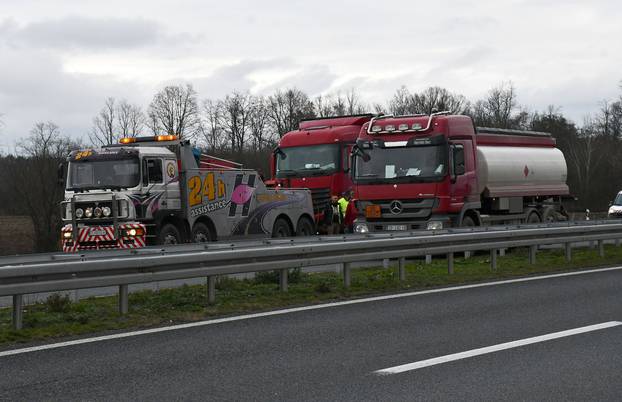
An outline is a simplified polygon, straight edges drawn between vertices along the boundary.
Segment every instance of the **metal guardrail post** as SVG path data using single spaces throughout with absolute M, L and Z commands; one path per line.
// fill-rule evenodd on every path
M 207 288 L 208 304 L 213 304 L 215 303 L 216 293 L 216 276 L 208 276 L 207 279 Z
M 128 313 L 129 301 L 129 297 L 128 286 L 129 285 L 125 284 L 123 285 L 119 285 L 119 313 L 120 315 L 124 315 Z
M 286 292 L 288 291 L 288 269 L 282 269 L 280 270 L 279 279 L 279 287 L 281 291 Z
M 499 248 L 499 256 L 505 256 L 506 254 L 506 250 L 505 248 L 501 248 L 500 250 Z
M 465 260 L 470 258 L 471 256 L 471 251 L 465 251 L 464 254 L 464 258 Z
M 567 262 L 570 262 L 572 259 L 572 244 L 570 243 L 565 243 L 565 257 Z
M 406 277 L 406 271 L 405 269 L 406 261 L 405 257 L 401 257 L 398 261 L 399 281 L 405 281 Z
M 615 238 L 615 245 L 616 247 L 620 247 L 622 243 L 621 239 L 617 238 L 616 240 Z
M 429 254 L 425 256 L 425 263 L 427 264 L 431 264 L 432 262 L 432 255 L 429 255 Z
M 496 249 L 492 249 L 491 251 L 490 249 L 490 256 L 491 270 L 496 271 L 497 269 L 497 251 Z
M 606 257 L 605 256 L 604 244 L 604 240 L 598 240 L 598 246 L 599 256 L 602 258 Z
M 382 262 L 383 269 L 388 269 L 390 266 L 390 260 L 388 259 L 383 259 Z
M 14 330 L 21 330 L 23 327 L 23 295 L 13 295 L 13 307 L 12 318 L 13 326 Z
M 343 273 L 344 287 L 348 289 L 351 285 L 351 264 L 349 263 L 343 263 Z
M 529 263 L 533 265 L 533 264 L 537 264 L 536 263 L 537 246 L 533 245 L 529 247 Z
M 452 252 L 447 254 L 447 260 L 448 270 L 448 274 L 453 274 L 454 272 L 454 253 Z

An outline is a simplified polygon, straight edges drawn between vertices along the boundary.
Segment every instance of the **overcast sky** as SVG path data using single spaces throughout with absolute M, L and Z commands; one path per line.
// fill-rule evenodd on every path
M 0 111 L 4 125 L 0 130 L 0 147 L 10 147 L 38 121 L 55 121 L 66 134 L 84 138 L 106 97 L 125 98 L 146 108 L 155 91 L 170 83 L 191 82 L 201 98 L 219 98 L 236 89 L 262 94 L 293 85 L 313 95 L 355 87 L 366 101 L 383 103 L 403 84 L 414 92 L 436 84 L 476 100 L 501 82 L 511 80 L 517 88 L 520 103 L 538 111 L 551 104 L 559 106 L 566 115 L 581 124 L 584 115 L 595 112 L 600 101 L 618 96 L 622 70 L 622 6 L 618 0 L 417 1 L 413 0 L 356 1 L 196 0 L 161 1 L 157 0 L 0 0 Z

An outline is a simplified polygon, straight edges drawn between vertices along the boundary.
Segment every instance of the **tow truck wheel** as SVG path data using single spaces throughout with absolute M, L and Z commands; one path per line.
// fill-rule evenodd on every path
M 542 222 L 538 213 L 534 211 L 530 213 L 527 219 L 527 223 L 530 224 L 537 224 Z
M 312 221 L 308 218 L 303 216 L 299 219 L 296 230 L 296 236 L 311 236 L 315 234 L 314 225 Z
M 179 231 L 175 225 L 168 223 L 170 224 L 166 224 L 162 227 L 158 236 L 158 243 L 166 245 L 171 244 L 177 244 L 181 243 L 181 235 Z
M 476 226 L 474 220 L 469 216 L 464 216 L 461 223 L 460 227 L 472 227 Z
M 192 237 L 194 242 L 200 243 L 204 242 L 208 242 L 212 240 L 212 236 L 211 232 L 209 228 L 206 224 L 200 222 L 195 224 L 192 230 Z
M 292 233 L 289 224 L 282 218 L 278 218 L 275 222 L 273 227 L 272 236 L 272 237 L 276 238 L 277 237 L 291 237 Z

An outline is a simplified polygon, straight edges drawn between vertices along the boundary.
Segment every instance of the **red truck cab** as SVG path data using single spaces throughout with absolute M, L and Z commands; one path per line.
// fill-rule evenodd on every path
M 330 199 L 331 194 L 340 195 L 352 187 L 349 165 L 351 150 L 359 135 L 362 126 L 372 118 L 372 114 L 331 117 L 302 120 L 299 124 L 299 129 L 287 133 L 281 138 L 277 147 L 274 152 L 271 164 L 273 183 L 279 186 L 291 188 L 307 188 L 311 190 L 316 221 L 321 219 L 322 214 Z
M 359 217 L 353 227 L 356 232 L 426 229 L 438 229 L 454 226 L 472 226 L 493 223 L 541 222 L 565 219 L 560 197 L 568 194 L 566 163 L 562 153 L 555 146 L 555 141 L 549 133 L 483 128 L 475 128 L 470 117 L 441 112 L 430 115 L 376 117 L 362 127 L 354 150 L 352 174 Z

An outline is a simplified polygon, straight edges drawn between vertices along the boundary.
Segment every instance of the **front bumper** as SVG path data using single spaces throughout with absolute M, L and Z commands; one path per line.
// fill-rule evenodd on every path
M 84 250 L 119 249 L 132 249 L 145 247 L 146 243 L 146 225 L 138 223 L 122 223 L 118 225 L 118 233 L 116 237 L 113 225 L 78 226 L 76 236 L 73 235 L 72 224 L 65 225 L 61 230 L 61 240 L 63 252 L 69 253 Z M 138 235 L 131 235 L 134 231 Z
M 432 216 L 424 220 L 371 220 L 371 221 L 364 218 L 358 218 L 354 224 L 354 233 L 380 232 L 409 231 L 414 230 L 440 230 L 451 226 L 452 222 L 450 216 Z

